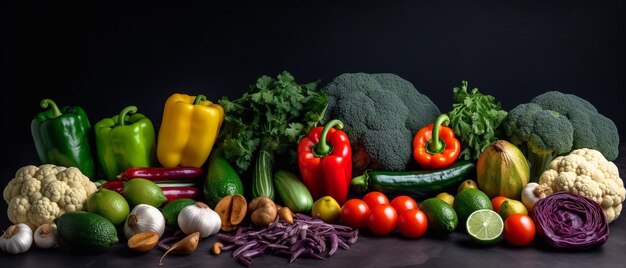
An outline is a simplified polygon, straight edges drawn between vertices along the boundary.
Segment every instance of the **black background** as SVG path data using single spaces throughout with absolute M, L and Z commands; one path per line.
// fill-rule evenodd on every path
M 78 105 L 84 108 L 93 124 L 102 118 L 114 115 L 127 105 L 135 105 L 159 127 L 164 101 L 171 93 L 205 94 L 212 101 L 222 96 L 237 97 L 262 74 L 273 75 L 287 69 L 302 83 L 320 79 L 323 86 L 343 72 L 392 72 L 408 80 L 437 104 L 442 111 L 448 111 L 452 103 L 452 88 L 465 79 L 485 93 L 495 96 L 507 110 L 550 89 L 577 94 L 595 104 L 599 111 L 616 122 L 622 137 L 625 130 L 623 99 L 625 66 L 624 47 L 624 1 L 443 1 L 388 1 L 373 3 L 362 1 L 335 1 L 340 3 L 313 1 L 251 1 L 207 1 L 204 5 L 185 1 L 154 1 L 149 5 L 121 5 L 59 1 L 45 4 L 22 0 L 3 6 L 2 44 L 2 81 L 3 165 L 20 166 L 11 155 L 18 153 L 31 154 L 34 150 L 30 129 L 31 117 L 41 110 L 37 104 L 44 97 L 52 98 L 60 105 Z
M 42 98 L 52 98 L 60 105 L 78 105 L 85 109 L 92 123 L 116 114 L 126 105 L 135 105 L 159 127 L 164 101 L 171 93 L 204 94 L 213 101 L 222 96 L 237 97 L 261 75 L 274 75 L 287 69 L 302 83 L 320 79 L 323 86 L 343 72 L 395 73 L 413 83 L 419 91 L 429 96 L 445 113 L 452 105 L 452 88 L 465 80 L 485 93 L 495 96 L 507 111 L 548 90 L 557 90 L 578 95 L 594 103 L 600 112 L 615 121 L 624 141 L 624 78 L 626 62 L 624 55 L 624 1 L 441 1 L 335 1 L 331 2 L 313 1 L 206 1 L 202 4 L 185 1 L 152 1 L 151 5 L 90 3 L 86 1 L 51 1 L 44 3 L 29 1 L 4 2 L 2 9 L 2 161 L 2 181 L 6 183 L 20 166 L 38 163 L 30 131 L 31 118 L 41 110 L 38 105 Z M 621 237 L 612 238 L 602 251 L 579 255 L 563 254 L 547 255 L 533 249 L 522 250 L 497 248 L 491 260 L 480 260 L 480 249 L 457 243 L 464 251 L 445 241 L 427 241 L 409 245 L 409 241 L 390 242 L 369 238 L 351 253 L 356 255 L 333 258 L 332 264 L 386 265 L 405 256 L 385 246 L 404 244 L 415 249 L 418 258 L 450 252 L 432 259 L 441 266 L 464 265 L 463 257 L 488 266 L 519 264 L 566 264 L 568 260 L 593 265 L 615 263 L 625 245 L 623 219 L 615 225 Z M 33 259 L 13 259 L 25 266 L 53 258 L 63 264 L 64 257 L 38 253 Z M 390 255 L 374 262 L 359 257 L 382 249 Z M 120 264 L 143 263 L 145 259 L 133 259 L 121 253 L 124 258 Z M 302 265 L 324 265 L 319 262 L 304 260 Z M 102 261 L 116 261 L 104 255 L 96 258 Z M 219 259 L 227 266 L 235 261 Z M 203 264 L 205 259 L 190 259 Z M 119 247 L 113 254 L 125 251 Z M 512 262 L 509 257 L 520 256 Z

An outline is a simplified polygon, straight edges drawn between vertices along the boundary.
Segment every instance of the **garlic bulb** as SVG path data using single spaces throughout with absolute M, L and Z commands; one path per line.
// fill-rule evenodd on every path
M 205 204 L 201 202 L 197 202 L 195 205 L 187 206 L 181 210 L 177 218 L 180 229 L 186 234 L 191 234 L 199 231 L 201 239 L 217 233 L 221 227 L 221 219 L 219 215 Z
M 25 252 L 30 248 L 33 243 L 33 231 L 27 224 L 21 223 L 9 227 L 0 238 L 0 249 L 5 252 L 12 254 L 17 254 Z
M 57 228 L 56 224 L 52 223 L 53 224 L 44 224 L 40 226 L 35 230 L 34 237 L 34 242 L 36 246 L 43 249 L 54 248 L 59 247 L 60 244 L 57 233 Z
M 532 182 L 526 185 L 523 189 L 521 195 L 521 200 L 528 210 L 531 211 L 537 201 L 546 197 L 553 193 L 551 188 L 545 184 L 540 184 Z
M 150 231 L 158 234 L 159 238 L 163 235 L 165 228 L 165 219 L 160 210 L 150 205 L 144 204 L 139 204 L 133 208 L 126 220 L 124 227 L 124 232 L 127 239 L 130 239 L 134 234 L 145 231 Z

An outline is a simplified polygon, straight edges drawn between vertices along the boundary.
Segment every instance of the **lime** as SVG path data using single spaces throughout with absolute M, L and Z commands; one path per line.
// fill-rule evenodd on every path
M 124 196 L 128 202 L 131 208 L 139 204 L 146 204 L 159 208 L 167 199 L 163 193 L 161 188 L 155 183 L 146 179 L 136 178 L 130 180 L 124 184 Z
M 464 224 L 470 214 L 477 210 L 482 209 L 492 209 L 492 204 L 490 198 L 483 192 L 478 189 L 474 188 L 467 188 L 456 195 L 454 202 L 453 207 L 458 217 L 460 222 Z
M 55 220 L 57 227 L 57 231 L 60 238 L 63 243 L 75 249 L 83 251 L 103 251 L 107 249 L 118 242 L 117 232 L 115 226 L 105 218 L 95 213 L 80 211 L 74 211 L 65 213 Z
M 175 200 L 174 200 L 169 203 L 163 207 L 161 211 L 166 221 L 167 225 L 173 228 L 178 228 L 178 215 L 183 208 L 190 205 L 194 205 L 197 201 L 187 198 L 180 198 Z
M 469 215 L 466 224 L 466 229 L 468 234 L 472 240 L 480 244 L 487 245 L 496 243 L 501 238 L 504 227 L 504 224 L 500 215 L 491 209 L 481 209 L 475 211 Z
M 119 226 L 124 223 L 129 214 L 129 205 L 124 197 L 116 191 L 101 188 L 89 196 L 86 203 L 87 211 L 95 213 L 104 217 L 116 226 Z
M 320 219 L 327 223 L 335 223 L 339 220 L 341 211 L 341 207 L 333 197 L 329 196 L 324 196 L 314 202 L 312 208 L 312 216 Z
M 427 219 L 428 225 L 428 230 L 434 233 L 439 235 L 448 234 L 454 231 L 458 224 L 458 219 L 456 213 L 451 205 L 444 201 L 438 198 L 430 198 L 423 201 L 420 209 L 425 213 Z

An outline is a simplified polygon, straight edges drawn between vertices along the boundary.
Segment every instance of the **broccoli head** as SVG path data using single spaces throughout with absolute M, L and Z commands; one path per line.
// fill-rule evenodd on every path
M 520 147 L 527 157 L 531 167 L 531 180 L 536 181 L 547 167 L 554 157 L 568 153 L 574 149 L 587 148 L 599 150 L 608 159 L 614 160 L 617 156 L 618 150 L 619 138 L 615 124 L 609 119 L 600 114 L 591 103 L 575 95 L 562 93 L 557 91 L 549 91 L 532 99 L 530 103 L 519 105 L 510 111 L 503 124 L 503 128 L 510 141 Z
M 344 130 L 348 135 L 351 141 L 353 149 L 353 171 L 360 172 L 366 169 L 404 170 L 412 165 L 412 140 L 415 133 L 422 127 L 434 121 L 440 113 L 438 107 L 426 96 L 422 94 L 409 82 L 394 74 L 379 74 L 351 73 L 338 76 L 321 90 L 329 96 L 328 106 L 324 122 L 333 119 L 340 119 L 344 124 Z

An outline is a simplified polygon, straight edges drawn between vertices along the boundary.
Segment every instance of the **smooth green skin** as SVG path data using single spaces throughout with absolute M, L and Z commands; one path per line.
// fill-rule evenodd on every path
M 129 116 L 125 116 L 128 113 L 136 112 L 136 107 L 130 106 L 124 109 L 120 114 L 109 118 L 105 118 L 96 123 L 94 128 L 98 158 L 104 173 L 108 180 L 113 180 L 118 175 L 127 169 L 133 167 L 150 167 L 154 166 L 156 158 L 156 154 L 155 131 L 152 122 L 145 116 L 139 113 L 135 113 Z M 120 118 L 125 118 L 121 122 Z
M 41 107 L 45 109 L 50 105 L 50 109 L 36 114 L 31 123 L 31 132 L 39 159 L 42 163 L 68 167 L 76 167 L 86 176 L 95 181 L 95 165 L 92 156 L 89 140 L 91 126 L 87 116 L 84 110 L 78 106 L 57 108 L 56 104 L 47 98 L 41 101 Z
M 212 152 L 208 160 L 207 175 L 203 189 L 206 200 L 209 202 L 210 207 L 214 207 L 220 199 L 224 197 L 224 196 L 237 194 L 244 195 L 244 191 L 242 182 L 238 174 L 230 164 L 224 157 L 222 147 Z

